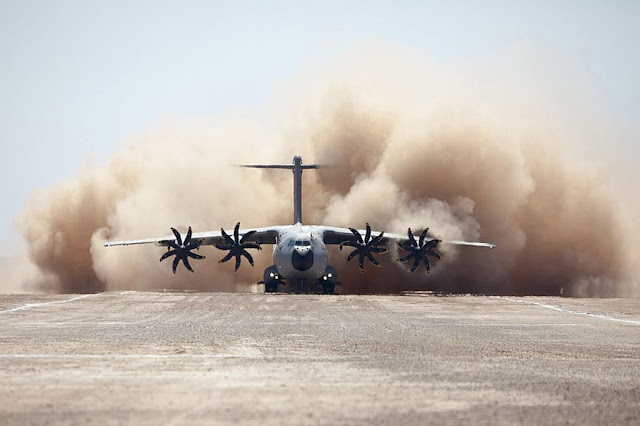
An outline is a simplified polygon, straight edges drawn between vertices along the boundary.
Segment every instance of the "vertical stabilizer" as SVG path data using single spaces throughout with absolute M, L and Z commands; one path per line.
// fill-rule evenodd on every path
M 294 178 L 293 185 L 293 195 L 294 211 L 293 224 L 302 223 L 302 160 L 300 156 L 294 156 L 293 161 L 293 174 Z
M 292 164 L 260 164 L 242 165 L 242 167 L 254 168 L 277 169 L 287 169 L 292 170 L 293 174 L 293 223 L 296 224 L 302 224 L 302 173 L 304 169 L 316 169 L 319 167 L 315 164 L 307 165 L 303 165 L 301 156 L 294 156 Z

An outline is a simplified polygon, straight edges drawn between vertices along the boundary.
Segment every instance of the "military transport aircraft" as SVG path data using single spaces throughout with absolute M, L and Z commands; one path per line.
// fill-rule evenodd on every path
M 274 244 L 273 256 L 274 264 L 265 269 L 263 277 L 266 292 L 275 292 L 286 281 L 295 286 L 296 292 L 306 292 L 309 285 L 319 284 L 325 294 L 334 293 L 338 279 L 336 269 L 328 264 L 327 245 L 349 246 L 353 249 L 347 257 L 347 263 L 357 256 L 360 269 L 364 270 L 364 259 L 376 266 L 380 266 L 373 254 L 381 254 L 388 250 L 387 245 L 394 241 L 406 254 L 397 260 L 404 262 L 414 260 L 409 271 L 413 272 L 423 263 L 428 273 L 431 267 L 428 256 L 438 259 L 442 257 L 435 249 L 441 244 L 494 248 L 495 244 L 461 241 L 443 241 L 427 236 L 428 228 L 422 230 L 417 240 L 409 227 L 407 236 L 373 231 L 367 222 L 365 230 L 316 225 L 302 225 L 302 171 L 322 167 L 314 164 L 304 166 L 300 156 L 294 156 L 292 164 L 263 164 L 241 165 L 248 168 L 285 169 L 293 171 L 293 194 L 294 208 L 292 225 L 279 225 L 253 229 L 240 229 L 240 223 L 236 224 L 234 230 L 228 232 L 224 230 L 193 233 L 190 226 L 184 238 L 174 227 L 172 236 L 135 240 L 106 242 L 104 247 L 141 244 L 154 244 L 168 248 L 159 261 L 174 256 L 172 267 L 174 274 L 181 260 L 187 270 L 193 272 L 189 259 L 204 259 L 202 255 L 192 252 L 204 245 L 212 245 L 227 253 L 219 262 L 226 262 L 235 257 L 235 271 L 239 269 L 243 256 L 253 266 L 253 257 L 246 249 L 260 249 L 263 244 Z

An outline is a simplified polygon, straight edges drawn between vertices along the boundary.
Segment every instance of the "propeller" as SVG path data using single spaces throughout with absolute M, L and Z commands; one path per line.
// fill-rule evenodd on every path
M 261 250 L 260 245 L 256 243 L 244 242 L 256 233 L 255 229 L 246 233 L 239 239 L 239 232 L 240 222 L 238 222 L 234 229 L 233 238 L 225 232 L 225 230 L 221 227 L 222 236 L 224 237 L 226 244 L 216 244 L 215 247 L 221 250 L 229 251 L 226 256 L 219 261 L 220 264 L 227 261 L 234 257 L 236 258 L 235 267 L 235 272 L 240 267 L 242 256 L 246 257 L 252 267 L 255 264 L 252 256 L 246 249 L 250 248 L 254 249 Z
M 189 257 L 196 259 L 204 259 L 204 256 L 193 253 L 192 250 L 199 248 L 203 241 L 204 240 L 199 239 L 192 242 L 192 230 L 190 226 L 183 242 L 181 235 L 175 228 L 170 228 L 175 236 L 175 241 L 167 241 L 166 243 L 168 251 L 161 256 L 160 262 L 171 256 L 175 256 L 172 267 L 173 272 L 175 275 L 178 264 L 181 260 L 188 271 L 194 272 L 188 260 Z
M 409 227 L 408 232 L 408 240 L 398 242 L 399 247 L 404 250 L 410 252 L 405 256 L 398 259 L 398 260 L 403 262 L 408 261 L 413 258 L 415 260 L 409 272 L 414 272 L 419 266 L 421 260 L 424 264 L 427 272 L 430 273 L 430 263 L 427 254 L 440 260 L 442 256 L 434 250 L 441 241 L 436 239 L 429 240 L 425 242 L 426 236 L 429 228 L 424 229 L 420 235 L 418 242 Z
M 341 251 L 344 245 L 356 248 L 348 255 L 346 262 L 348 262 L 357 255 L 359 267 L 361 271 L 364 271 L 364 259 L 367 258 L 369 262 L 376 266 L 380 266 L 379 262 L 373 257 L 372 253 L 385 253 L 388 249 L 385 247 L 378 247 L 385 232 L 381 232 L 378 236 L 371 238 L 371 228 L 368 222 L 366 225 L 366 231 L 364 241 L 361 234 L 355 228 L 348 228 L 353 233 L 357 240 L 355 241 L 345 241 L 340 246 Z

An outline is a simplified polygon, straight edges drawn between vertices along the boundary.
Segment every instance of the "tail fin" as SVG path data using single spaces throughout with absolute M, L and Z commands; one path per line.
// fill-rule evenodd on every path
M 316 169 L 322 167 L 316 164 L 304 165 L 302 163 L 302 158 L 299 156 L 294 156 L 292 164 L 255 164 L 241 165 L 241 167 L 251 168 L 272 169 L 287 169 L 293 171 L 294 179 L 293 189 L 294 201 L 294 224 L 302 223 L 302 171 L 306 169 Z

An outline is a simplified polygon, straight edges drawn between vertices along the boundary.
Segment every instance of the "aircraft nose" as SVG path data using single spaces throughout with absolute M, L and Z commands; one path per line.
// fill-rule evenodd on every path
M 308 248 L 304 248 L 300 249 L 296 248 L 292 254 L 292 265 L 296 270 L 301 271 L 305 271 L 309 269 L 313 266 L 314 259 L 313 252 Z

